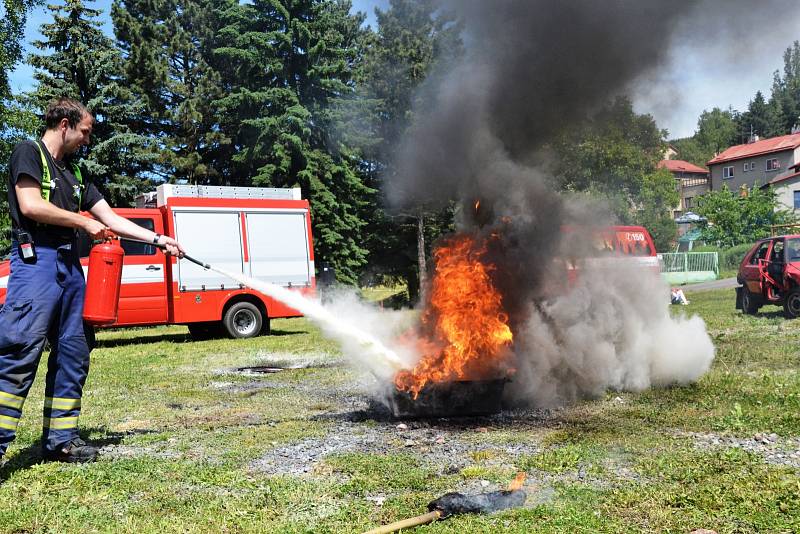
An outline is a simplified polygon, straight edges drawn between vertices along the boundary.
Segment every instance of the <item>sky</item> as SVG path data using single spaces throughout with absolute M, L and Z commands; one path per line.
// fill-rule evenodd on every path
M 759 32 L 755 19 L 751 25 L 754 30 L 746 33 L 746 39 L 724 34 L 719 28 L 708 29 L 715 22 L 689 17 L 675 32 L 674 44 L 669 53 L 665 64 L 657 66 L 630 89 L 636 111 L 653 115 L 659 127 L 668 130 L 669 139 L 690 136 L 696 131 L 697 120 L 702 111 L 715 107 L 745 110 L 749 102 L 759 89 L 769 98 L 774 71 L 782 69 L 784 50 L 800 37 L 800 10 L 793 9 L 778 17 L 772 18 L 768 29 Z M 26 27 L 25 43 L 28 51 L 35 51 L 29 43 L 41 37 L 38 28 L 52 18 L 43 6 L 30 14 Z M 11 75 L 12 89 L 16 92 L 30 90 L 34 84 L 32 68 L 21 64 Z M 366 23 L 375 28 L 374 8 L 387 8 L 389 0 L 353 0 L 353 10 L 367 13 Z M 86 4 L 104 11 L 104 31 L 110 35 L 112 31 L 109 13 L 112 0 L 97 0 Z

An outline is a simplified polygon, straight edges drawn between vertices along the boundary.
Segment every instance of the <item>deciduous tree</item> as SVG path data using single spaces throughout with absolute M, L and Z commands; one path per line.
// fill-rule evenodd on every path
M 796 217 L 786 209 L 778 204 L 777 198 L 773 189 L 755 187 L 743 193 L 731 191 L 724 185 L 721 190 L 707 193 L 698 198 L 697 212 L 708 220 L 702 228 L 702 241 L 724 247 L 729 247 L 754 241 L 770 235 L 770 225 L 796 223 Z

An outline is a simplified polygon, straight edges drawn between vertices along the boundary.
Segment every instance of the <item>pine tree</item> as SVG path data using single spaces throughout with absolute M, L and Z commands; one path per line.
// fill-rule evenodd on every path
M 67 0 L 63 6 L 49 6 L 53 13 L 53 22 L 42 25 L 41 30 L 44 40 L 33 43 L 42 53 L 29 55 L 29 63 L 35 67 L 36 90 L 29 95 L 29 100 L 37 109 L 44 109 L 52 98 L 67 96 L 83 102 L 95 115 L 96 123 L 93 129 L 92 144 L 87 148 L 82 164 L 92 175 L 113 205 L 129 205 L 138 193 L 151 186 L 145 176 L 147 159 L 139 148 L 146 144 L 146 139 L 130 130 L 126 123 L 138 114 L 137 106 L 121 78 L 121 57 L 112 40 L 102 32 L 99 18 L 103 11 L 88 7 L 84 0 Z
M 367 258 L 363 232 L 366 223 L 361 215 L 371 194 L 356 171 L 359 164 L 357 154 L 346 144 L 337 127 L 340 123 L 343 102 L 353 95 L 353 67 L 357 59 L 363 17 L 350 15 L 350 2 L 342 0 L 257 0 L 252 3 L 232 6 L 223 14 L 227 26 L 220 31 L 220 41 L 226 44 L 215 49 L 216 65 L 222 75 L 223 95 L 213 103 L 221 118 L 221 130 L 232 139 L 230 181 L 271 187 L 300 187 L 311 204 L 317 262 L 333 264 L 340 280 L 354 284 Z
M 112 7 L 112 19 L 119 46 L 122 50 L 124 77 L 132 93 L 140 104 L 137 114 L 129 123 L 131 130 L 147 139 L 149 144 L 141 151 L 151 160 L 149 171 L 160 179 L 170 181 L 182 180 L 200 184 L 218 184 L 224 181 L 217 164 L 229 141 L 220 131 L 217 116 L 211 105 L 222 93 L 219 75 L 209 64 L 221 18 L 221 11 L 237 3 L 233 0 L 119 0 Z
M 22 58 L 22 42 L 27 14 L 33 7 L 41 3 L 41 0 L 3 0 L 2 4 L 4 9 L 3 15 L 0 19 L 0 253 L 4 254 L 10 243 L 10 220 L 7 202 L 7 168 L 12 149 L 15 143 L 33 133 L 35 118 L 31 112 L 21 104 L 12 92 L 9 82 L 9 74 Z
M 462 52 L 458 27 L 448 13 L 439 11 L 437 2 L 430 0 L 392 0 L 387 11 L 376 10 L 377 31 L 365 40 L 364 62 L 358 73 L 363 102 L 368 103 L 365 122 L 372 135 L 373 142 L 362 146 L 364 176 L 370 186 L 377 190 L 394 177 L 394 151 L 413 123 L 415 98 L 421 85 L 437 65 L 452 60 Z M 420 205 L 412 210 L 388 213 L 377 197 L 368 216 L 375 231 L 369 234 L 370 264 L 385 277 L 406 280 L 412 300 L 424 289 L 425 261 L 430 252 L 430 244 L 443 233 L 453 230 L 452 209 L 432 210 Z
M 774 76 L 772 92 L 772 100 L 775 106 L 780 109 L 780 114 L 782 129 L 784 134 L 788 133 L 796 126 L 800 125 L 800 41 L 795 41 L 792 46 L 787 48 L 784 53 L 784 62 L 783 77 L 776 71 Z
M 752 133 L 766 138 L 784 134 L 783 125 L 779 115 L 779 111 L 773 103 L 766 101 L 761 91 L 757 91 L 755 97 L 750 101 L 747 111 L 739 116 L 737 120 L 737 127 L 738 131 L 748 136 Z

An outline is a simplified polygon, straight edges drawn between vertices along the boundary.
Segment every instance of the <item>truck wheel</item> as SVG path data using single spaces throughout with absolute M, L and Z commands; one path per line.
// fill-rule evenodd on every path
M 230 337 L 235 338 L 248 338 L 257 336 L 262 331 L 263 317 L 258 307 L 251 303 L 247 302 L 239 302 L 232 305 L 227 311 L 223 319 L 223 323 L 226 330 Z
M 784 300 L 784 313 L 786 317 L 792 319 L 800 317 L 800 288 L 793 288 L 786 296 Z
M 760 307 L 755 300 L 752 294 L 745 286 L 742 291 L 742 309 L 743 313 L 752 315 L 756 313 Z

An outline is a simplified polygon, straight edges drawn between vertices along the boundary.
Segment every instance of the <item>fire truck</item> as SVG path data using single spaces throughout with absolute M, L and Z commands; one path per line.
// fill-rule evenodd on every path
M 137 208 L 114 209 L 118 214 L 157 233 L 171 236 L 178 240 L 189 254 L 223 270 L 294 289 L 304 294 L 314 293 L 316 284 L 309 203 L 301 198 L 300 189 L 196 186 L 163 184 L 154 192 L 137 198 Z M 246 338 L 269 332 L 270 319 L 301 316 L 299 312 L 259 292 L 250 289 L 222 275 L 185 260 L 166 255 L 154 245 L 121 240 L 125 252 L 117 321 L 109 327 L 145 326 L 173 324 L 187 325 L 192 336 L 198 340 L 223 333 L 235 338 Z M 0 304 L 4 303 L 10 267 L 8 260 L 0 263 Z M 81 262 L 86 272 L 91 242 L 82 232 L 79 239 Z
M 566 262 L 568 287 L 574 287 L 577 283 L 580 271 L 585 270 L 597 271 L 618 269 L 621 260 L 626 264 L 645 269 L 655 274 L 660 273 L 660 267 L 654 243 L 648 231 L 643 226 L 627 226 L 620 225 L 597 228 L 591 228 L 576 226 L 563 226 L 561 230 L 564 237 L 564 250 L 562 254 Z M 570 254 L 570 249 L 575 252 L 574 256 Z

